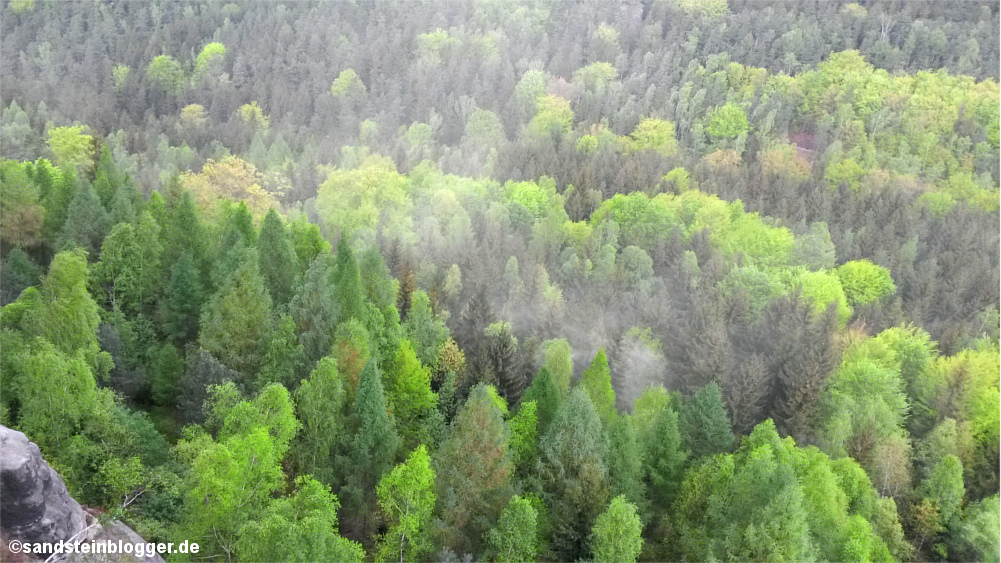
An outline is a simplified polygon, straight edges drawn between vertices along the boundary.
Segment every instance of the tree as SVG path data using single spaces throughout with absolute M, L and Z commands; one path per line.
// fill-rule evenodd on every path
M 298 562 L 321 561 L 344 561 L 361 562 L 365 556 L 363 547 L 338 535 L 336 526 L 339 501 L 327 487 L 308 476 L 300 476 L 295 480 L 296 490 L 294 495 L 273 500 L 260 514 L 240 528 L 235 550 L 238 559 L 250 561 L 281 561 Z
M 575 388 L 557 412 L 541 443 L 539 460 L 536 467 L 541 494 L 550 512 L 552 521 L 551 543 L 557 559 L 565 561 L 576 560 L 588 556 L 587 543 L 595 519 L 607 502 L 610 485 L 606 461 L 607 443 L 600 419 L 586 392 Z
M 64 170 L 55 168 L 45 159 L 39 159 L 36 163 L 35 182 L 41 186 L 51 181 L 51 189 L 41 195 L 45 212 L 42 227 L 43 236 L 50 245 L 54 245 L 66 221 L 70 204 L 75 198 L 78 187 L 76 175 L 68 169 Z
M 511 404 L 515 404 L 520 400 L 525 384 L 525 378 L 519 361 L 518 350 L 518 340 L 512 333 L 510 324 L 505 322 L 497 322 L 490 325 L 484 330 L 483 353 L 485 357 L 488 376 L 490 381 L 496 380 L 506 400 Z
M 89 355 L 97 353 L 96 332 L 100 321 L 98 306 L 86 289 L 88 273 L 85 255 L 81 252 L 64 251 L 57 254 L 49 266 L 49 272 L 43 280 L 37 304 L 26 313 L 23 322 L 23 327 L 28 334 L 44 338 L 66 354 L 73 355 L 82 350 Z
M 537 557 L 537 512 L 530 501 L 514 494 L 501 514 L 495 527 L 489 530 L 487 538 L 488 549 L 487 556 L 488 561 L 519 563 L 524 563 L 535 561 Z
M 407 339 L 401 339 L 399 347 L 387 370 L 387 397 L 404 448 L 412 448 L 423 443 L 432 443 L 433 439 L 428 426 L 431 418 L 436 411 L 438 396 L 431 390 L 430 375 L 427 369 L 421 365 Z
M 199 273 L 191 251 L 184 251 L 172 266 L 170 277 L 160 309 L 164 334 L 179 344 L 189 342 L 199 334 L 199 320 L 204 295 Z
M 545 434 L 551 422 L 555 416 L 561 404 L 561 396 L 551 373 L 548 368 L 542 367 L 538 373 L 533 379 L 531 384 L 522 397 L 522 404 L 534 401 L 537 405 L 539 432 L 540 436 Z
M 3 161 L 0 171 L 0 182 L 3 186 L 3 190 L 0 194 L 0 239 L 10 246 L 30 247 L 40 242 L 45 211 L 40 202 L 40 195 L 38 185 L 29 178 L 22 165 L 13 161 Z
M 519 473 L 523 473 L 534 466 L 537 458 L 539 426 L 535 401 L 522 402 L 516 414 L 509 420 L 509 441 L 508 448 L 511 453 L 512 464 Z
M 248 377 L 258 369 L 260 362 L 260 345 L 270 325 L 271 299 L 257 268 L 256 251 L 250 250 L 249 256 L 219 290 L 204 306 L 200 322 L 201 330 L 199 337 L 200 344 L 205 350 L 219 358 L 222 363 Z
M 657 152 L 665 156 L 673 156 L 677 151 L 677 143 L 674 124 L 670 121 L 653 118 L 643 118 L 637 125 L 631 135 L 632 141 L 631 150 L 649 150 Z
M 418 357 L 425 366 L 435 366 L 439 349 L 449 337 L 449 331 L 444 322 L 437 318 L 431 307 L 429 297 L 424 291 L 418 290 L 412 294 L 410 307 L 406 319 L 403 324 L 404 333 L 413 345 Z
M 593 557 L 598 561 L 629 563 L 636 561 L 642 549 L 643 540 L 641 536 L 642 524 L 639 517 L 636 513 L 636 507 L 627 501 L 624 496 L 620 495 L 612 500 L 608 507 L 596 520 L 591 533 L 590 543 Z
M 747 113 L 738 105 L 733 103 L 727 103 L 710 111 L 706 121 L 706 132 L 715 139 L 732 139 L 747 131 L 748 127 Z
M 71 126 L 69 127 L 54 127 L 49 130 L 47 143 L 57 166 L 78 174 L 91 170 L 96 156 L 95 151 L 95 140 L 91 135 L 85 134 L 83 126 Z
M 207 436 L 191 437 L 181 441 L 177 447 L 182 458 L 190 456 L 191 469 L 185 482 L 183 515 L 178 531 L 180 537 L 198 538 L 207 556 L 222 556 L 231 558 L 240 547 L 240 537 L 245 525 L 263 512 L 270 503 L 272 495 L 285 483 L 281 463 L 299 426 L 294 416 L 292 403 L 288 392 L 279 385 L 269 385 L 252 401 L 233 402 L 217 399 L 212 406 L 214 419 L 223 421 L 216 442 Z M 215 397 L 228 397 L 225 391 Z M 263 531 L 251 528 L 250 533 Z
M 364 300 L 358 263 L 350 247 L 348 237 L 342 237 L 337 246 L 337 254 L 332 279 L 335 290 L 335 296 L 340 306 L 341 318 L 345 320 L 353 318 L 363 323 L 367 317 L 365 313 Z
M 192 78 L 196 80 L 208 72 L 213 65 L 221 65 L 226 54 L 226 48 L 222 43 L 214 42 L 210 42 L 203 47 L 196 60 Z
M 367 157 L 358 168 L 351 170 L 334 169 L 328 171 L 326 180 L 320 185 L 317 197 L 317 208 L 321 215 L 322 223 L 330 233 L 352 234 L 359 229 L 375 229 L 380 224 L 384 225 L 387 236 L 400 235 L 408 232 L 411 221 L 409 214 L 410 206 L 408 178 L 398 173 L 392 161 L 382 156 L 372 155 Z
M 185 79 L 184 72 L 179 63 L 168 55 L 159 55 L 153 59 L 148 66 L 146 72 L 146 76 L 147 80 L 158 87 L 165 93 L 172 96 L 179 94 L 184 87 Z
M 339 307 L 335 299 L 331 277 L 332 266 L 328 255 L 320 254 L 312 261 L 301 284 L 289 304 L 289 311 L 296 323 L 300 342 L 303 347 L 308 365 L 313 363 L 330 353 L 333 333 L 339 317 Z
M 652 432 L 646 435 L 644 462 L 648 484 L 649 495 L 654 505 L 662 510 L 667 509 L 673 500 L 682 479 L 684 466 L 689 454 L 684 450 L 678 428 L 678 418 L 676 412 L 669 406 L 664 406 L 656 416 Z
M 570 384 L 573 373 L 572 349 L 568 341 L 564 339 L 556 339 L 543 342 L 543 364 L 550 372 L 552 378 L 560 393 L 559 397 L 566 397 L 570 390 Z
M 429 528 L 435 503 L 435 474 L 425 447 L 423 444 L 413 451 L 404 464 L 399 465 L 381 479 L 377 489 L 378 502 L 389 523 L 389 529 L 382 539 L 382 544 L 379 550 L 378 558 L 385 561 L 395 561 L 398 555 L 400 562 L 417 560 L 430 549 Z
M 219 218 L 223 201 L 234 200 L 246 204 L 252 217 L 259 220 L 272 208 L 278 206 L 276 197 L 283 195 L 278 192 L 269 192 L 262 187 L 263 179 L 255 166 L 235 156 L 228 156 L 217 161 L 210 159 L 204 164 L 200 173 L 186 172 L 181 174 L 180 181 L 183 188 L 191 192 L 202 216 L 211 221 Z
M 338 372 L 335 358 L 327 356 L 318 363 L 307 379 L 303 380 L 295 392 L 296 405 L 298 418 L 302 424 L 302 430 L 295 448 L 296 459 L 303 470 L 316 478 L 322 483 L 330 485 L 340 482 L 334 467 L 334 462 L 337 449 L 344 441 L 346 421 L 344 414 L 346 395 Z
M 644 452 L 631 415 L 623 415 L 616 418 L 608 428 L 609 438 L 609 449 L 608 462 L 611 479 L 611 495 L 616 497 L 622 496 L 643 515 L 648 504 L 646 485 L 644 478 Z
M 102 205 L 91 187 L 85 184 L 76 190 L 67 212 L 67 218 L 58 236 L 57 244 L 60 248 L 67 249 L 78 247 L 87 252 L 91 256 L 97 256 L 110 225 L 108 214 Z
M 295 322 L 289 314 L 281 314 L 278 320 L 278 326 L 269 331 L 263 342 L 263 351 L 261 365 L 256 384 L 261 388 L 270 383 L 279 383 L 290 389 L 296 388 L 302 375 L 302 368 L 305 361 L 305 355 L 302 345 L 298 342 Z
M 714 382 L 701 389 L 681 405 L 678 424 L 683 446 L 691 453 L 692 458 L 696 459 L 729 451 L 733 445 L 733 436 L 730 431 L 730 421 L 722 402 L 719 386 Z
M 950 454 L 941 459 L 935 466 L 928 477 L 919 486 L 916 492 L 919 497 L 929 499 L 937 509 L 940 523 L 944 526 L 951 523 L 953 516 L 958 515 L 965 492 L 962 477 L 963 473 L 962 464 L 956 456 Z
M 276 305 L 284 305 L 291 299 L 298 270 L 298 260 L 285 227 L 274 208 L 271 208 L 263 219 L 258 244 L 260 263 L 260 270 L 270 294 Z
M 865 260 L 848 261 L 836 269 L 837 276 L 840 280 L 848 302 L 855 307 L 863 305 L 895 292 L 896 287 L 888 269 L 882 267 Z
M 0 272 L 0 276 L 3 280 L 3 284 L 0 288 L 0 306 L 5 305 L 17 299 L 26 288 L 37 285 L 42 276 L 42 270 L 20 247 L 11 250 L 3 260 Z
M 582 388 L 587 392 L 603 423 L 607 427 L 611 425 L 617 414 L 615 403 L 615 393 L 612 388 L 611 375 L 604 349 L 600 349 L 591 364 L 582 374 L 581 383 Z
M 465 404 L 453 420 L 448 437 L 443 441 L 435 458 L 435 467 L 437 477 L 438 519 L 435 526 L 435 533 L 441 545 L 459 553 L 480 553 L 488 526 L 496 519 L 508 495 L 512 466 L 508 450 L 508 428 L 488 386 L 478 385 L 471 392 Z
M 351 536 L 362 538 L 367 537 L 374 527 L 375 519 L 373 514 L 376 486 L 386 472 L 390 470 L 399 442 L 393 423 L 388 413 L 379 371 L 374 358 L 369 360 L 361 374 L 352 412 L 348 422 L 349 435 L 343 455 L 337 457 L 338 470 L 343 479 L 340 496 L 345 505 L 348 516 L 344 524 Z

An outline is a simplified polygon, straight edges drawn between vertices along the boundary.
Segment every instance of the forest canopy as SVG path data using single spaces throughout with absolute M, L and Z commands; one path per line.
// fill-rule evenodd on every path
M 199 541 L 198 560 L 338 561 L 999 560 L 999 200 L 999 9 L 996 2 L 662 0 L 565 4 L 535 1 L 429 2 L 61 2 L 14 0 L 0 3 L 0 276 L 0 421 L 34 440 L 79 502 L 122 520 L 151 542 Z

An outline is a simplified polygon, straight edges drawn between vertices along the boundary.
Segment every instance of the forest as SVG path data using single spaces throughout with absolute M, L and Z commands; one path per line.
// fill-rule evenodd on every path
M 80 503 L 129 525 L 148 541 L 199 542 L 204 561 L 999 561 L 999 306 L 1001 302 L 999 4 L 990 0 L 635 0 L 119 1 L 4 0 L 0 5 L 0 306 L 0 423 L 28 435 Z

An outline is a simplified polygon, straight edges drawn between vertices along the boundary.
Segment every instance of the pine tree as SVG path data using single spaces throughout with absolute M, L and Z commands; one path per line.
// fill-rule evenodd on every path
M 260 270 L 273 301 L 277 305 L 284 305 L 291 299 L 296 276 L 298 269 L 298 259 L 293 248 L 289 235 L 276 210 L 273 207 L 263 219 L 258 244 L 260 260 Z
M 615 399 L 615 393 L 612 387 L 611 372 L 608 366 L 605 350 L 600 349 L 590 365 L 582 374 L 581 387 L 587 392 L 603 423 L 607 426 L 611 425 L 617 415 Z
M 203 292 L 199 274 L 193 257 L 190 251 L 185 251 L 172 266 L 170 277 L 160 311 L 163 333 L 177 343 L 186 343 L 197 337 L 199 330 L 199 320 L 203 298 Z
M 730 431 L 730 421 L 722 402 L 718 385 L 713 382 L 698 391 L 681 405 L 678 420 L 678 426 L 684 448 L 690 451 L 693 459 L 699 458 L 729 451 L 733 445 L 733 437 Z
M 362 371 L 352 413 L 348 424 L 351 437 L 348 441 L 343 455 L 338 456 L 338 468 L 343 480 L 339 495 L 344 505 L 346 513 L 344 527 L 349 531 L 348 535 L 360 539 L 369 537 L 375 526 L 375 489 L 384 474 L 390 470 L 399 442 L 392 420 L 389 416 L 379 370 L 374 359 L 370 359 Z

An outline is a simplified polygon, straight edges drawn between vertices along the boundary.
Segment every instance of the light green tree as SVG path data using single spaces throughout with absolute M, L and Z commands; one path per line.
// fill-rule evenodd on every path
M 383 537 L 377 556 L 382 561 L 416 561 L 431 549 L 429 526 L 435 505 L 435 473 L 423 443 L 413 451 L 404 464 L 398 465 L 380 481 L 377 490 L 378 504 L 388 519 L 389 529 Z
M 641 534 L 643 526 L 639 517 L 636 512 L 636 507 L 627 501 L 621 494 L 613 499 L 606 510 L 597 518 L 593 527 L 590 540 L 593 558 L 597 561 L 620 563 L 631 563 L 636 561 L 642 549 L 643 541 Z
M 497 562 L 526 563 L 537 560 L 537 512 L 530 501 L 514 494 L 501 514 L 496 526 L 489 530 L 487 539 L 488 549 L 488 560 Z

